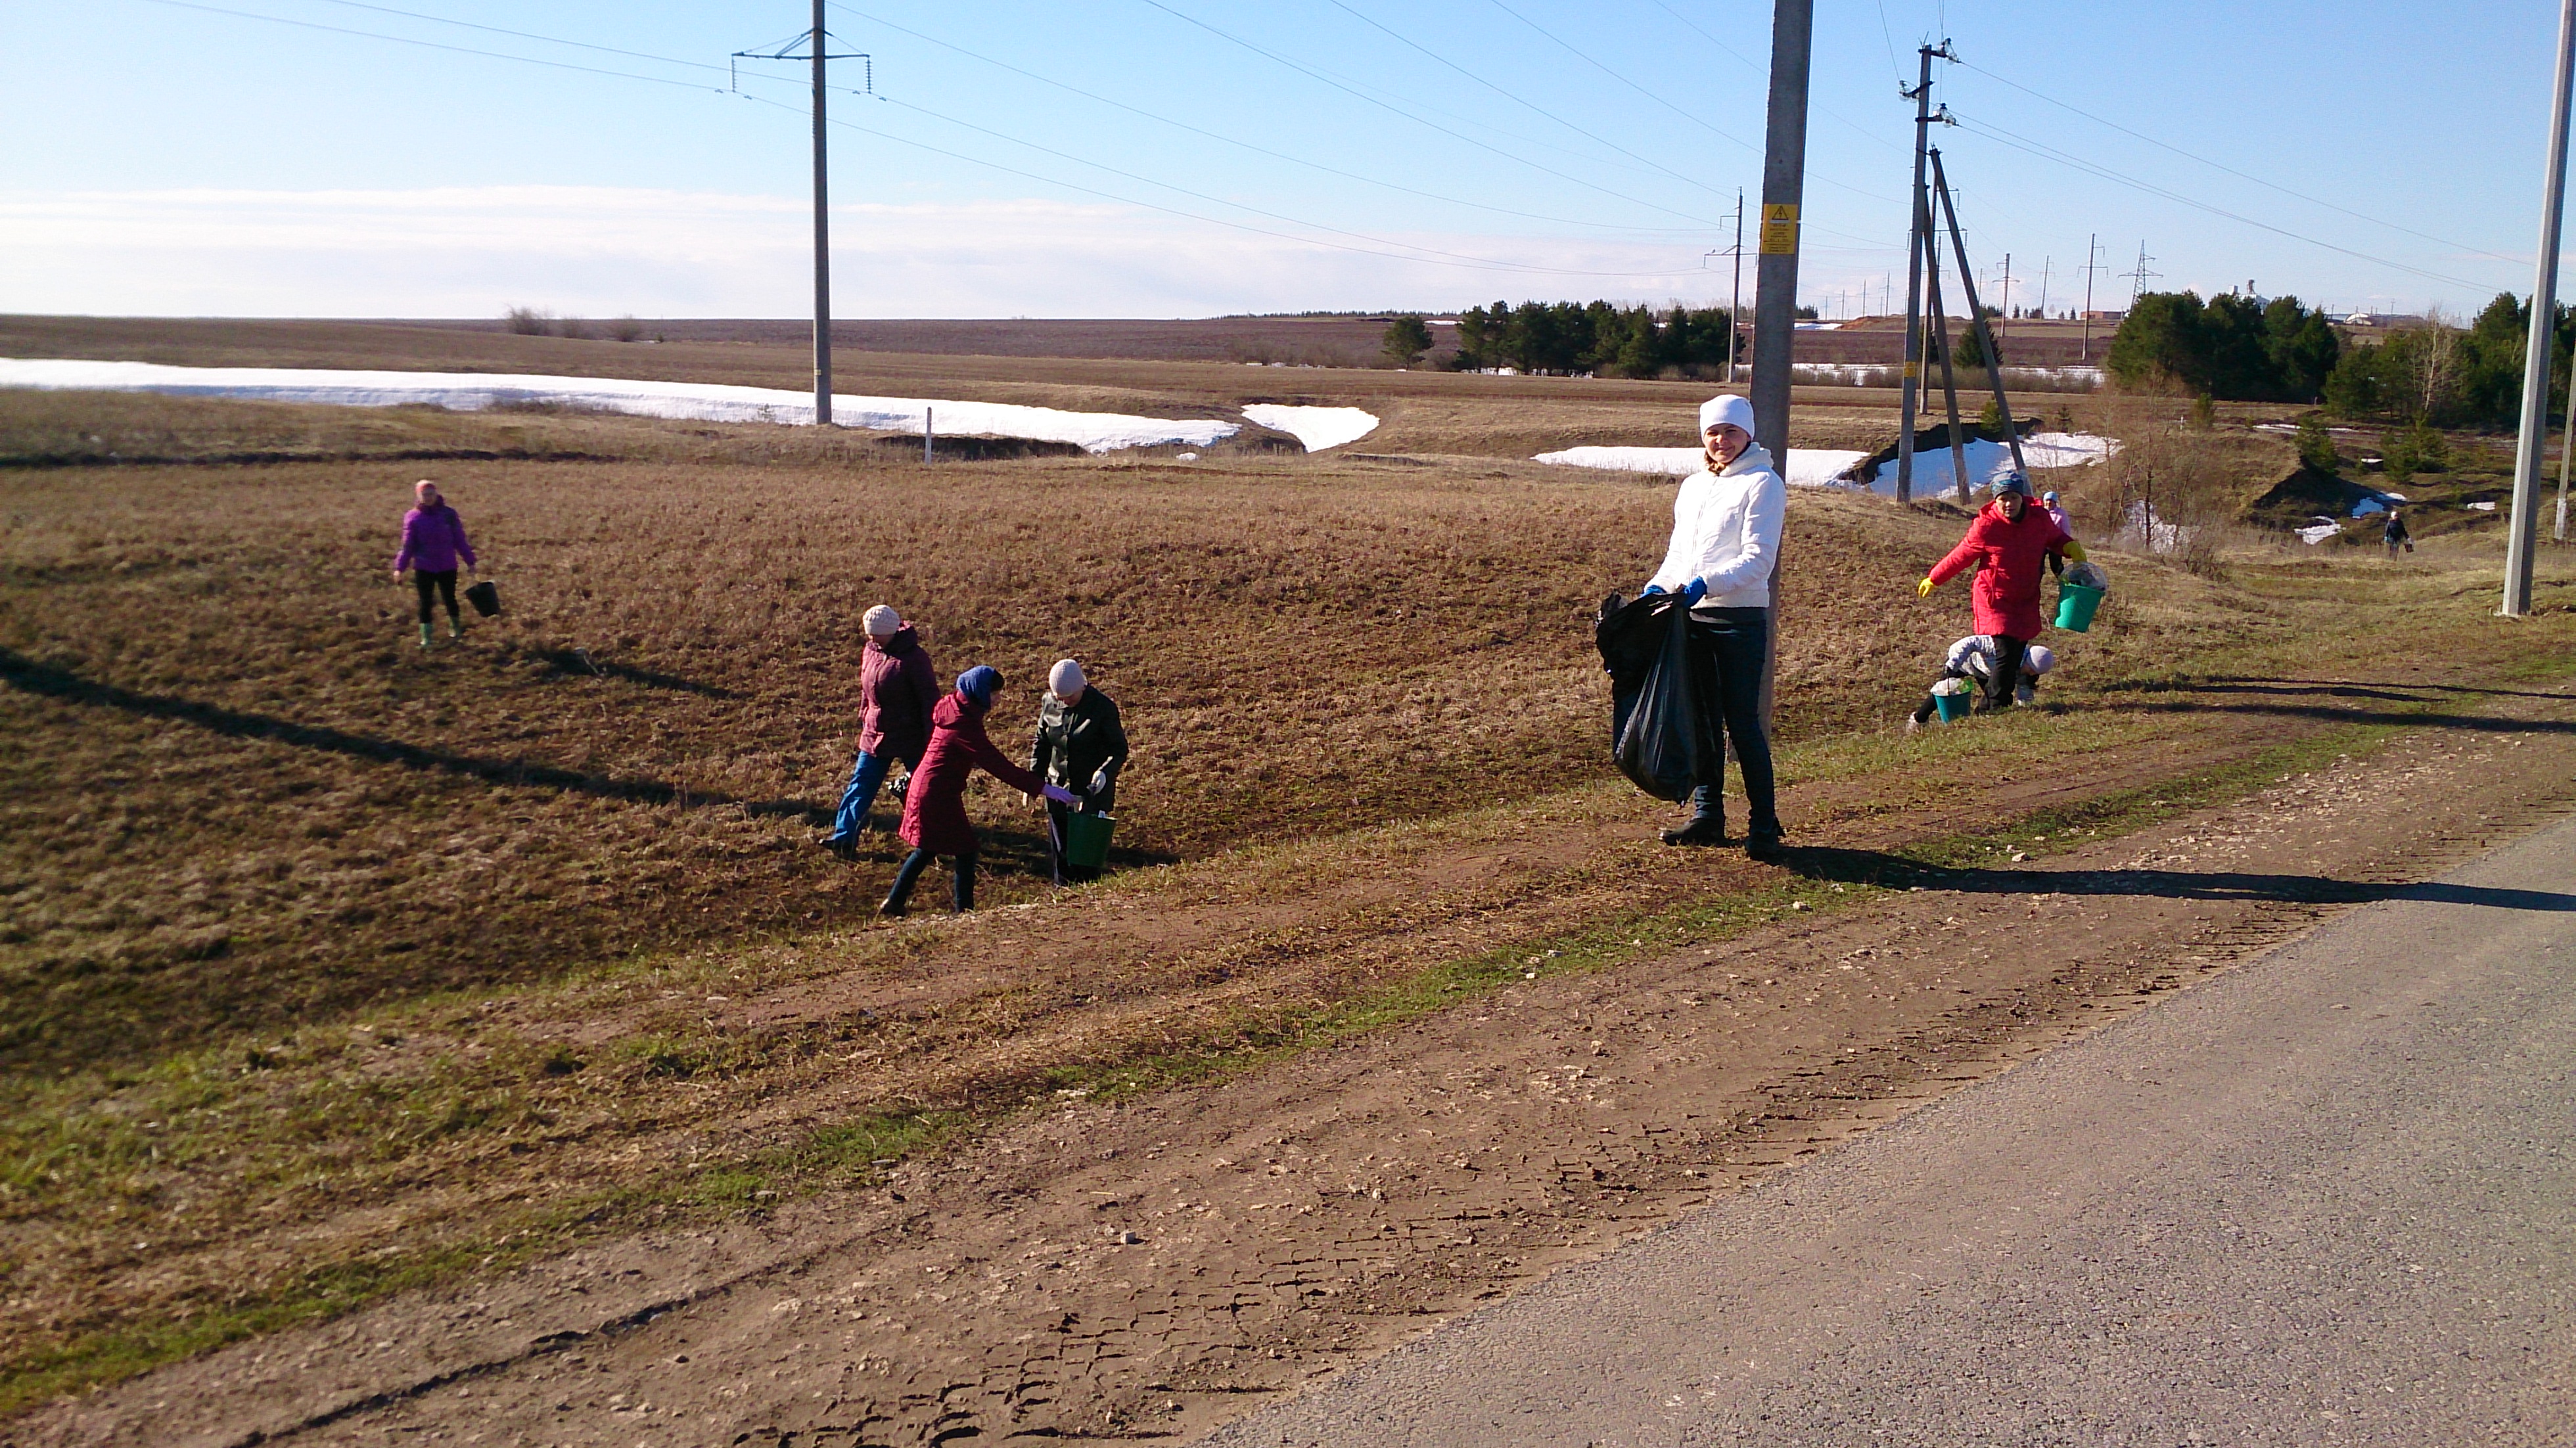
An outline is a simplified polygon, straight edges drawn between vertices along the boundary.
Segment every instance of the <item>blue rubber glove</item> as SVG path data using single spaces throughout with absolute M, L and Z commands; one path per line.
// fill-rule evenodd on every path
M 1640 598 L 1661 594 L 1667 591 L 1659 584 L 1650 582 L 1641 590 Z
M 1703 580 L 1695 578 L 1684 585 L 1680 593 L 1680 597 L 1686 608 L 1694 605 L 1707 594 L 1707 587 Z

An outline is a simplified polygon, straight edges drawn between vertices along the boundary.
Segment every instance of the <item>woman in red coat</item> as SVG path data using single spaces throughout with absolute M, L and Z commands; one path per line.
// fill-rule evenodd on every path
M 2046 510 L 2033 506 L 2028 482 L 2015 473 L 1995 483 L 1993 500 L 1974 518 L 1965 537 L 1918 585 L 1918 596 L 1928 596 L 1933 589 L 1975 566 L 1978 571 L 1971 589 L 1975 632 L 1993 638 L 1997 660 L 1986 698 L 1989 710 L 2011 707 L 2025 649 L 2044 625 L 2040 604 L 2041 587 L 2050 554 L 2081 563 L 2087 554 Z
M 1078 797 L 1013 764 L 989 740 L 982 721 L 1003 681 L 997 670 L 979 664 L 958 675 L 954 689 L 932 710 L 930 739 L 908 787 L 898 836 L 913 849 L 899 870 L 880 914 L 901 917 L 920 875 L 936 856 L 953 857 L 953 905 L 960 912 L 972 910 L 978 841 L 962 800 L 968 780 L 978 766 L 1023 794 L 1042 793 L 1053 803 L 1071 806 Z

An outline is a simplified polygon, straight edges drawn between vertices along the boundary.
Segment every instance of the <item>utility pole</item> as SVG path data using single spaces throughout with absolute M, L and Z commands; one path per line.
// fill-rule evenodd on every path
M 798 40 L 791 39 L 773 50 L 732 52 L 733 60 L 809 60 L 811 69 L 811 115 L 813 158 L 814 314 L 813 335 L 814 423 L 819 426 L 831 424 L 832 385 L 831 368 L 826 84 L 828 59 L 870 59 L 865 54 L 833 54 L 828 51 L 828 34 L 824 27 L 825 0 L 813 0 L 810 26 L 801 39 L 810 48 L 808 57 L 792 55 Z M 872 62 L 868 90 L 872 94 Z
M 1900 95 L 1916 103 L 1912 196 L 1914 205 L 1909 225 L 1909 281 L 1900 394 L 1900 428 L 1896 498 L 1901 503 L 1911 502 L 1915 427 L 1923 367 L 1922 288 L 1924 257 L 1930 243 L 1925 177 L 1928 128 L 1934 118 L 1931 102 L 1932 64 L 1936 58 L 1953 59 L 1946 37 L 1940 47 L 1919 46 L 1919 83 L 1910 91 L 1900 90 Z
M 2090 329 L 2094 307 L 2093 286 L 2095 275 L 2103 269 L 2099 259 L 2098 232 L 2088 236 L 2087 264 L 2083 269 L 2085 277 L 2085 300 L 2084 304 L 2081 361 L 2089 365 Z
M 824 26 L 825 0 L 813 0 L 809 39 L 811 52 L 814 214 L 814 353 L 815 425 L 831 424 L 832 391 L 831 366 L 827 140 L 826 133 L 826 34 Z
M 1807 123 L 1814 0 L 1775 0 L 1757 274 L 1756 318 L 1751 395 L 1758 440 L 1771 450 L 1777 467 L 1787 469 L 1790 438 L 1791 385 Z M 1765 660 L 1759 704 L 1767 733 L 1772 712 L 1778 647 L 1780 590 L 1777 560 L 1769 578 Z
M 2038 308 L 2042 320 L 2047 320 L 2049 315 L 2048 308 L 2049 282 L 2054 257 L 2044 255 L 2042 286 L 2042 296 Z
M 1987 327 L 1974 285 L 1973 272 L 1965 249 L 1963 232 L 1956 215 L 1955 198 L 1947 183 L 1939 150 L 1929 151 L 1934 194 L 1941 206 L 1953 247 L 1973 332 L 1986 359 L 1990 389 L 2004 426 L 2015 473 L 2027 480 L 2028 473 L 2015 420 L 2004 389 L 2003 376 L 2004 359 Z
M 1727 357 L 1727 381 L 1730 386 L 1737 382 L 1738 337 L 1742 324 L 1741 295 L 1743 243 L 1744 193 L 1740 186 L 1734 219 L 1733 272 L 1733 289 L 1729 312 L 1729 331 Z
M 2539 247 L 2530 312 L 2515 478 L 2501 614 L 2516 618 L 2530 613 L 2541 452 L 2546 432 L 2546 408 L 2556 307 L 2557 277 L 2568 144 L 2571 80 L 2576 80 L 2576 0 L 2563 0 Z
M 1998 321 L 1998 331 L 2002 337 L 2009 338 L 2009 323 L 2013 315 L 2010 297 L 2012 279 L 2010 269 L 2011 255 L 2007 251 L 2003 256 L 2001 266 L 2001 280 L 2002 302 L 2001 311 Z

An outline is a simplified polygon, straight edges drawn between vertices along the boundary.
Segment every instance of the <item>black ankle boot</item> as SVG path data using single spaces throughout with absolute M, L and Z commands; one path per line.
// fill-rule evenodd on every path
M 1675 846 L 1722 845 L 1726 839 L 1723 816 L 1711 814 L 1696 817 L 1684 826 L 1664 831 L 1661 838 L 1665 844 Z

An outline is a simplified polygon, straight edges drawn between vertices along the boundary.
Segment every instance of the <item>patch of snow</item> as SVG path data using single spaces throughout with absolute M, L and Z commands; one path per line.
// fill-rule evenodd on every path
M 2492 512 L 2497 510 L 2497 503 L 2492 500 L 2467 503 L 2463 506 L 2470 510 Z
M 2154 519 L 2143 502 L 2133 502 L 2127 510 L 2125 527 L 2121 537 L 2141 541 L 2148 551 L 2159 554 L 2172 554 L 2182 551 L 2194 537 L 2195 530 L 2185 526 Z
M 1243 415 L 1255 424 L 1296 437 L 1308 452 L 1321 451 L 1355 441 L 1375 430 L 1381 419 L 1358 408 L 1256 404 L 1243 407 Z
M 2025 461 L 2033 468 L 2049 468 L 2083 466 L 2103 461 L 2120 451 L 2122 445 L 2115 439 L 2105 436 L 2085 433 L 2039 432 L 2022 438 Z
M 1693 447 L 1667 448 L 1620 446 L 1581 446 L 1534 456 L 1539 463 L 1671 476 L 1686 476 L 1699 470 L 1705 461 L 1702 449 Z M 1791 486 L 1819 487 L 1833 485 L 1837 476 L 1867 455 L 1856 450 L 1790 449 L 1783 478 Z
M 2340 535 L 2341 529 L 2338 524 L 2327 523 L 2296 529 L 2296 534 L 2304 543 L 2313 546 Z
M 660 418 L 811 425 L 815 417 L 810 393 L 732 385 L 509 374 L 262 368 L 201 368 L 130 362 L 0 358 L 0 387 L 129 391 L 355 406 L 432 404 L 469 412 L 514 402 L 554 404 Z M 1172 420 L 1004 404 L 834 394 L 833 417 L 839 427 L 921 433 L 933 407 L 943 432 L 1071 443 L 1093 453 L 1175 443 L 1206 447 L 1240 432 L 1238 424 L 1214 419 Z

